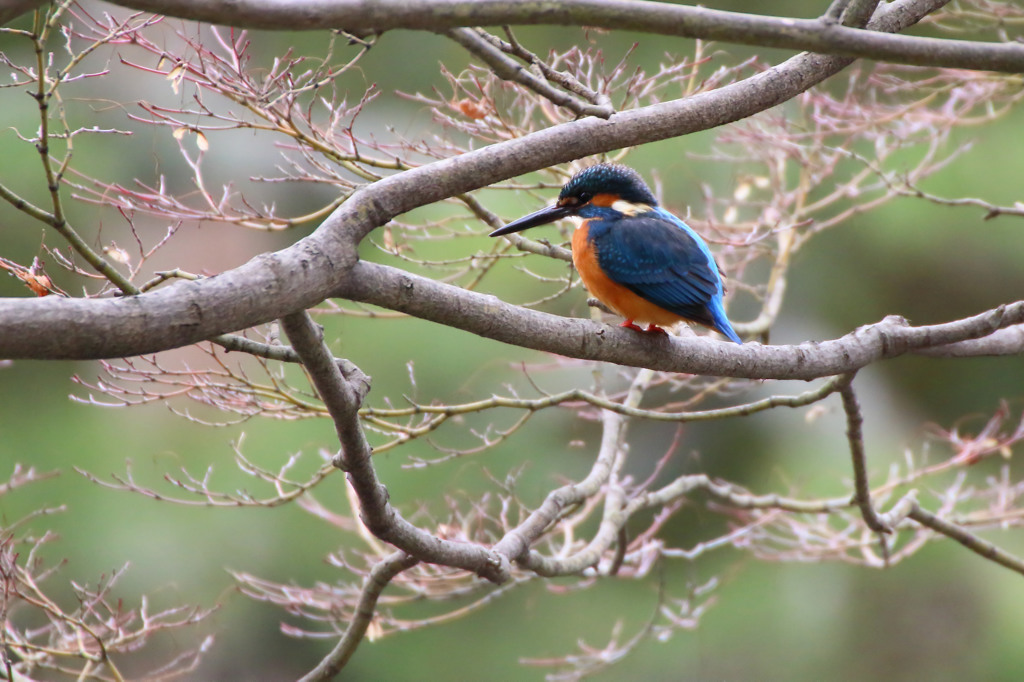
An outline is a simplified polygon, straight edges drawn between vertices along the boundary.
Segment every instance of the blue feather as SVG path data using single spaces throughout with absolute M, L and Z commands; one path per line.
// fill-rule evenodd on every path
M 630 216 L 608 207 L 589 206 L 579 212 L 580 217 L 590 218 L 588 238 L 597 252 L 598 263 L 609 278 L 647 300 L 685 318 L 715 329 L 736 343 L 741 343 L 724 312 L 723 299 L 724 291 L 717 264 L 703 240 L 685 223 L 666 211 L 656 207 L 645 212 Z
M 566 218 L 575 218 L 585 222 L 585 243 L 580 254 L 574 237 L 574 258 L 586 258 L 587 268 L 593 267 L 591 259 L 596 252 L 596 268 L 612 282 L 673 315 L 702 324 L 716 330 L 736 343 L 742 343 L 725 314 L 723 301 L 724 291 L 720 270 L 706 243 L 683 221 L 657 206 L 657 199 L 637 172 L 617 164 L 598 164 L 580 171 L 563 187 L 555 204 L 514 221 L 492 232 L 491 236 L 505 235 Z M 586 274 L 580 271 L 587 287 Z

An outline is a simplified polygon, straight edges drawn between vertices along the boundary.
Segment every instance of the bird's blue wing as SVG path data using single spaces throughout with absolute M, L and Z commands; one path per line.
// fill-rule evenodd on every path
M 718 326 L 708 306 L 713 300 L 721 298 L 723 290 L 717 266 L 706 246 L 695 233 L 672 216 L 657 210 L 633 216 L 624 216 L 615 220 L 593 221 L 589 235 L 597 252 L 598 264 L 609 278 L 659 306 L 687 318 L 712 327 Z

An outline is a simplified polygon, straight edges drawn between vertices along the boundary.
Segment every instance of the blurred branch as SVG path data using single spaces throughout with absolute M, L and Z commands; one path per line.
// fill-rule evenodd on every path
M 913 351 L 916 354 L 932 357 L 946 357 L 950 358 L 963 357 L 994 356 L 1016 355 L 1024 352 L 1024 327 L 1017 325 L 998 330 L 983 338 L 967 340 L 932 348 L 925 348 Z
M 1024 301 L 1007 304 L 967 318 L 936 325 L 914 327 L 898 316 L 889 316 L 874 324 L 864 326 L 838 339 L 790 346 L 732 345 L 701 337 L 652 337 L 583 319 L 565 318 L 502 303 L 490 297 L 377 264 L 360 262 L 354 269 L 350 284 L 335 294 L 354 300 L 371 303 L 511 344 L 566 356 L 673 372 L 758 379 L 812 379 L 851 372 L 879 360 L 989 335 L 1000 329 L 1024 323 Z
M 395 576 L 413 566 L 419 561 L 415 558 L 400 551 L 396 551 L 375 564 L 365 578 L 353 619 L 349 623 L 344 634 L 329 654 L 311 671 L 300 678 L 300 682 L 315 682 L 332 679 L 342 670 L 364 637 L 369 626 L 373 620 L 378 599 L 385 588 Z
M 871 18 L 880 2 L 880 0 L 834 0 L 822 18 L 826 21 L 838 21 L 841 25 L 854 28 L 861 28 L 866 25 Z
M 1024 560 L 1017 557 L 997 547 L 991 543 L 967 531 L 958 525 L 950 523 L 931 513 L 926 511 L 915 503 L 906 516 L 938 533 L 955 540 L 970 550 L 987 559 L 1005 567 L 1024 576 Z
M 444 34 L 486 63 L 502 79 L 521 84 L 557 105 L 566 107 L 580 116 L 594 116 L 607 119 L 615 112 L 609 104 L 597 105 L 580 101 L 565 92 L 554 88 L 546 81 L 539 78 L 513 60 L 505 56 L 492 42 L 498 40 L 479 29 L 460 28 L 448 30 Z
M 45 589 L 45 585 L 66 563 L 52 558 L 51 544 L 59 539 L 56 533 L 31 527 L 29 521 L 67 509 L 41 506 L 22 518 L 5 519 L 0 534 L 0 677 L 5 680 L 54 679 L 61 676 L 96 681 L 125 680 L 122 668 L 129 656 L 142 654 L 148 669 L 133 668 L 135 674 L 152 679 L 171 679 L 194 671 L 213 640 L 209 636 L 193 647 L 183 645 L 183 633 L 175 632 L 175 656 L 169 661 L 158 662 L 166 650 L 152 642 L 161 631 L 173 632 L 198 624 L 213 611 L 206 608 L 175 606 L 152 612 L 145 594 L 137 607 L 114 592 L 128 565 L 97 578 L 94 584 L 70 580 L 70 594 L 66 587 Z M 12 475 L 0 484 L 0 498 L 20 487 L 53 477 L 54 473 L 39 473 L 15 463 Z
M 341 453 L 334 459 L 335 466 L 344 471 L 357 494 L 360 502 L 360 519 L 378 537 L 420 560 L 466 569 L 495 582 L 502 582 L 508 578 L 507 560 L 503 562 L 497 553 L 480 546 L 447 541 L 432 535 L 408 522 L 390 504 L 387 491 L 379 481 L 371 462 L 372 451 L 366 439 L 358 414 L 361 399 L 357 388 L 343 376 L 322 338 L 322 332 L 305 311 L 283 317 L 282 326 L 302 360 L 316 389 L 332 417 L 341 446 Z
M 757 113 L 789 99 L 845 68 L 851 60 L 804 54 L 748 78 L 710 92 L 619 113 L 609 121 L 593 118 L 578 120 L 396 174 L 359 189 L 309 237 L 284 250 L 262 256 L 217 277 L 193 282 L 179 282 L 147 294 L 123 299 L 86 301 L 70 299 L 0 300 L 0 316 L 6 332 L 0 340 L 0 357 L 83 358 L 122 357 L 170 349 L 266 322 L 315 305 L 351 282 L 352 269 L 359 263 L 355 247 L 369 232 L 403 212 L 527 172 L 593 154 L 716 127 Z M 870 25 L 877 30 L 900 30 L 920 19 L 929 10 L 915 0 L 902 0 Z M 522 329 L 506 338 L 523 340 L 533 332 Z M 643 363 L 606 356 L 600 359 L 635 365 Z M 551 334 L 565 337 L 565 332 L 547 324 Z M 468 300 L 490 307 L 492 298 Z M 274 292 L 274 296 L 251 296 L 248 292 Z M 579 357 L 579 343 L 572 352 L 561 353 Z M 108 334 L 112 327 L 122 331 L 117 335 Z M 590 352 L 603 345 L 599 342 L 590 347 Z
M 847 27 L 833 20 L 783 18 L 637 0 L 609 3 L 598 0 L 552 0 L 522 4 L 498 0 L 378 0 L 374 3 L 340 2 L 245 0 L 226 5 L 196 0 L 124 0 L 118 3 L 125 7 L 211 23 L 269 30 L 321 30 L 342 28 L 352 34 L 365 34 L 397 29 L 409 29 L 441 32 L 461 27 L 504 25 L 539 25 L 586 26 L 812 52 L 851 58 L 862 58 L 924 66 L 977 69 L 1019 73 L 1024 71 L 1024 46 L 968 41 L 889 35 Z M 915 0 L 899 4 L 920 17 L 944 6 L 949 0 Z M 887 14 L 904 10 L 887 6 Z
M 866 458 L 863 435 L 863 419 L 858 401 L 852 386 L 854 374 L 847 374 L 840 385 L 839 391 L 847 421 L 847 437 L 850 447 L 855 485 L 855 493 L 854 500 L 859 508 L 866 525 L 878 534 L 891 533 L 893 529 L 886 525 L 872 503 L 870 485 L 868 478 Z
M 598 455 L 588 475 L 582 481 L 563 486 L 549 493 L 542 504 L 521 523 L 497 542 L 492 549 L 542 575 L 553 575 L 579 571 L 595 562 L 600 555 L 617 538 L 620 525 L 613 527 L 603 524 L 599 533 L 601 540 L 595 537 L 592 551 L 584 555 L 582 561 L 572 561 L 573 570 L 569 570 L 558 560 L 550 559 L 530 550 L 531 545 L 547 530 L 564 511 L 594 496 L 607 485 L 615 470 L 621 465 L 623 456 L 623 442 L 627 421 L 624 415 L 610 411 L 602 411 L 602 439 Z M 634 379 L 624 405 L 635 408 L 651 375 L 641 370 Z
M 954 206 L 968 206 L 980 208 L 985 211 L 984 220 L 989 220 L 1004 215 L 1019 217 L 1024 217 L 1024 202 L 1017 201 L 1013 206 L 1001 206 L 982 199 L 970 197 L 956 198 L 947 198 L 928 193 L 913 185 L 908 185 L 904 187 L 894 186 L 893 190 L 902 195 L 920 198 L 939 205 Z

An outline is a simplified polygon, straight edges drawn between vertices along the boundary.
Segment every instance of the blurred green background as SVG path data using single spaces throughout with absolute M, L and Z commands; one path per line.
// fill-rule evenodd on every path
M 95 363 L 17 361 L 0 369 L 0 474 L 19 463 L 62 475 L 0 497 L 3 525 L 45 505 L 66 505 L 68 511 L 33 521 L 32 528 L 60 533 L 45 558 L 68 563 L 49 584 L 55 598 L 71 598 L 65 581 L 92 582 L 129 562 L 117 594 L 130 604 L 145 592 L 155 605 L 222 604 L 200 631 L 216 631 L 217 641 L 193 680 L 280 680 L 293 678 L 313 666 L 334 641 L 301 641 L 282 636 L 279 624 L 305 625 L 274 607 L 238 595 L 225 568 L 302 586 L 344 578 L 323 556 L 355 541 L 290 506 L 273 509 L 214 509 L 170 504 L 97 486 L 72 471 L 78 466 L 104 479 L 131 460 L 137 480 L 153 486 L 184 468 L 199 476 L 209 467 L 220 489 L 264 491 L 236 470 L 231 445 L 244 437 L 245 455 L 272 469 L 301 452 L 300 470 L 310 472 L 336 444 L 327 421 L 253 421 L 209 428 L 185 420 L 161 405 L 110 409 L 71 402 L 67 395 L 89 395 L 69 377 L 96 378 Z M 595 679 L 949 680 L 1019 678 L 1024 665 L 1020 617 L 1024 580 L 948 542 L 937 542 L 892 569 L 881 571 L 841 564 L 775 564 L 729 550 L 666 565 L 666 581 L 675 586 L 720 581 L 698 629 L 648 643 Z M 1007 216 L 984 222 L 982 211 L 901 198 L 820 236 L 797 258 L 773 344 L 832 338 L 891 313 L 917 324 L 946 321 L 1023 298 L 1021 221 Z M 650 616 L 656 597 L 653 582 L 606 581 L 582 592 L 555 595 L 539 582 L 513 592 L 486 609 L 452 623 L 363 644 L 341 680 L 529 680 L 542 678 L 543 669 L 521 666 L 519 660 L 573 654 L 579 640 L 601 648 L 621 620 L 625 639 Z M 418 400 L 462 400 L 501 391 L 502 382 L 519 382 L 518 363 L 545 363 L 547 357 L 416 320 L 343 320 L 324 319 L 330 341 L 375 380 L 370 404 L 414 391 Z M 926 422 L 947 428 L 964 415 L 982 415 L 967 424 L 974 429 L 1005 400 L 1020 414 L 1021 359 L 936 360 L 903 358 L 870 367 L 859 378 L 871 466 L 878 479 L 906 450 L 922 451 Z M 708 471 L 763 491 L 832 495 L 845 489 L 850 476 L 839 404 L 830 398 L 825 416 L 809 422 L 803 410 L 761 414 L 725 429 L 715 422 L 687 427 L 680 469 Z M 471 499 L 489 487 L 486 478 L 523 467 L 519 491 L 532 503 L 558 482 L 585 473 L 596 451 L 599 429 L 566 413 L 544 415 L 496 451 L 421 470 L 405 468 L 411 457 L 431 455 L 419 445 L 396 449 L 375 459 L 394 504 L 409 513 L 422 501 L 440 510 L 443 494 Z M 399 31 L 384 35 L 345 84 L 357 98 L 371 82 L 384 91 L 363 123 L 416 138 L 432 129 L 428 112 L 392 94 L 443 88 L 438 63 L 456 72 L 468 64 L 465 54 L 439 36 Z M 996 203 L 1020 201 L 1024 116 L 1020 110 L 994 124 L 955 133 L 956 142 L 974 141 L 970 152 L 927 182 L 926 189 L 943 196 L 979 196 Z M 166 131 L 130 137 L 83 137 L 75 150 L 79 168 L 105 177 L 154 179 L 157 170 L 185 189 L 190 178 Z M 192 272 L 222 272 L 256 254 L 289 245 L 305 231 L 271 234 L 209 224 L 185 227 L 162 258 Z M 707 151 L 713 132 L 645 147 L 631 161 L 649 178 L 655 168 L 675 206 L 700 206 L 700 182 L 732 183 L 728 168 L 705 168 L 686 154 Z M 35 151 L 12 131 L 33 132 L 34 103 L 19 89 L 0 90 L 2 182 L 40 202 L 40 170 Z M 124 110 L 107 102 L 170 96 L 166 83 L 99 80 L 66 89 L 73 124 L 126 125 Z M 242 132 L 210 139 L 219 160 L 214 172 L 245 185 L 238 168 L 270 168 L 279 154 L 271 145 L 252 145 Z M 25 264 L 39 253 L 44 230 L 4 204 L 0 208 L 0 256 Z M 635 62 L 650 69 L 667 52 L 690 54 L 693 41 L 626 35 L 593 37 L 614 60 L 639 39 Z M 695 504 L 665 529 L 672 541 L 685 548 L 722 533 L 722 519 Z M 315 34 L 254 34 L 254 48 L 265 59 L 297 44 L 312 55 L 325 38 Z M 330 196 L 326 189 L 259 188 L 272 193 L 284 213 L 300 212 Z M 517 32 L 536 51 L 581 40 L 578 30 L 538 27 Z M 76 204 L 73 219 L 126 241 L 123 225 L 93 206 Z M 634 444 L 661 454 L 672 441 L 674 426 L 633 426 Z M 317 490 L 321 501 L 344 511 L 344 481 L 334 475 Z M 778 14 L 815 16 L 827 2 L 774 2 Z M 504 196 L 491 207 L 508 220 L 535 206 Z M 588 369 L 554 373 L 547 388 L 590 382 Z M 1009 551 L 1024 553 L 1020 530 L 986 534 Z M 26 44 L 0 34 L 0 50 L 24 60 Z M 169 653 L 190 644 L 192 633 L 183 630 L 160 643 Z M 14 278 L 0 276 L 0 296 L 28 295 Z M 722 45 L 725 64 L 752 53 L 744 48 Z M 564 314 L 582 314 L 582 293 L 574 292 Z M 488 246 L 462 239 L 460 254 Z M 167 363 L 196 359 L 183 351 L 168 355 Z M 761 50 L 764 60 L 779 61 L 787 54 Z M 415 366 L 416 387 L 410 387 L 408 361 Z M 712 4 L 742 10 L 746 2 Z M 771 390 L 798 392 L 802 383 Z

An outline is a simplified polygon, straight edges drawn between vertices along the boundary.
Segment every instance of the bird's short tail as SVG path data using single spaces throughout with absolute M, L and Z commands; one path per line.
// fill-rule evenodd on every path
M 733 328 L 722 306 L 720 301 L 714 300 L 708 305 L 708 309 L 714 322 L 714 329 L 732 341 L 738 344 L 742 344 L 742 341 Z

